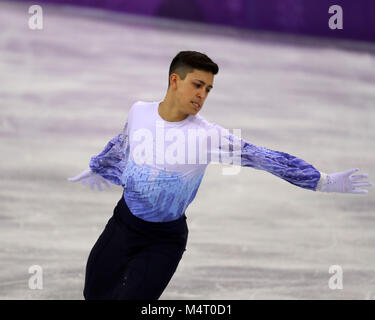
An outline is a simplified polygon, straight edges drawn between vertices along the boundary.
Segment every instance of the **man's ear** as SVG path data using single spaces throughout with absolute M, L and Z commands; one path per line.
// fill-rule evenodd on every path
M 175 73 L 172 73 L 170 76 L 170 87 L 174 89 L 178 88 L 177 87 L 177 84 L 180 79 L 179 75 Z

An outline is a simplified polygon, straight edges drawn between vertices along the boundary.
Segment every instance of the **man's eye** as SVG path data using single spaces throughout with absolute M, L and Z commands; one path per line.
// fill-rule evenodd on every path
M 201 85 L 199 84 L 195 84 L 195 85 L 198 89 Z

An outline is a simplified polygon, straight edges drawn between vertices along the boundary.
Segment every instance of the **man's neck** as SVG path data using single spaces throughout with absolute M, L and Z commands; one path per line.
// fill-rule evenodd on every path
M 166 98 L 159 104 L 158 109 L 158 111 L 161 118 L 166 121 L 173 122 L 178 122 L 183 120 L 187 118 L 189 114 L 184 114 L 179 111 L 175 104 L 174 104 L 167 98 Z

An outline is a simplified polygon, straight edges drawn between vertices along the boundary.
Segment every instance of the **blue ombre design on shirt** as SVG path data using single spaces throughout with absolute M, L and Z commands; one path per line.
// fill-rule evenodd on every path
M 124 187 L 124 198 L 129 208 L 134 215 L 146 221 L 159 222 L 170 221 L 180 218 L 196 195 L 204 175 L 207 165 L 197 164 L 187 171 L 175 172 L 176 165 L 162 169 L 159 167 L 136 163 L 129 154 L 131 149 L 129 146 L 128 127 L 127 121 L 122 132 L 109 141 L 101 153 L 91 158 L 90 163 L 91 170 L 111 182 Z M 197 114 L 193 119 L 189 119 L 188 127 L 193 125 L 206 129 L 215 128 L 226 133 L 222 136 L 229 145 L 229 150 L 234 150 L 235 145 L 240 145 L 240 161 L 235 162 L 244 167 L 250 167 L 268 172 L 296 186 L 315 191 L 320 179 L 320 172 L 310 164 L 303 160 L 287 153 L 273 150 L 251 144 L 245 140 L 229 134 L 228 130 L 207 121 Z M 138 112 L 134 112 L 128 121 L 144 121 Z M 220 157 L 219 162 L 228 163 L 227 157 L 222 157 L 223 151 L 220 145 L 219 149 Z M 154 103 L 142 103 L 153 106 L 156 111 L 158 105 Z M 148 117 L 152 116 L 147 113 Z
M 134 215 L 147 221 L 160 222 L 178 219 L 185 211 L 188 206 L 195 197 L 204 174 L 204 171 L 196 174 L 187 175 L 175 172 L 170 172 L 166 170 L 160 170 L 152 168 L 148 166 L 136 164 L 133 160 L 129 159 L 128 163 L 121 179 L 124 187 L 124 197 L 126 202 Z

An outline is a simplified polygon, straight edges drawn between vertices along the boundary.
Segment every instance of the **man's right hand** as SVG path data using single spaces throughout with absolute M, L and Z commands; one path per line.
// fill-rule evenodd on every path
M 106 180 L 98 174 L 94 173 L 90 168 L 82 172 L 76 176 L 71 178 L 66 179 L 71 182 L 76 182 L 80 181 L 83 185 L 87 184 L 90 186 L 91 190 L 94 190 L 96 185 L 99 191 L 103 191 L 102 184 L 106 185 L 109 190 L 111 187 L 107 180 Z

